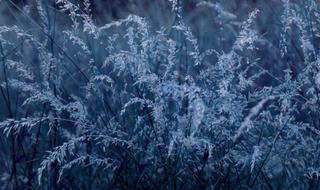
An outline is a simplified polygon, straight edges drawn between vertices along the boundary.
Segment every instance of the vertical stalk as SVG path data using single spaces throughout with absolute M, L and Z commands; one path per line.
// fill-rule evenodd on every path
M 1 86 L 1 91 L 6 102 L 7 107 L 9 116 L 8 118 L 13 118 L 13 114 L 11 106 L 11 102 L 9 88 L 8 78 L 6 68 L 6 64 L 5 57 L 2 44 L 0 41 L 0 51 L 1 57 L 2 55 L 1 61 L 3 65 L 3 74 L 5 82 L 6 87 L 6 92 L 3 91 L 2 87 Z M 16 146 L 14 132 L 13 130 L 10 135 L 11 147 L 11 158 L 12 162 L 11 169 L 11 174 L 10 181 L 13 180 L 14 189 L 15 188 L 19 188 L 18 183 L 17 177 L 16 158 Z M 6 93 L 6 95 L 4 94 L 5 93 Z

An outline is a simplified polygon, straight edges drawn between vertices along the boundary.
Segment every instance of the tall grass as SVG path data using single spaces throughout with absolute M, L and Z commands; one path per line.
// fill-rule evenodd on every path
M 319 5 L 315 0 L 270 2 L 204 1 L 133 1 L 117 12 L 117 18 L 99 16 L 99 1 L 38 0 L 20 5 L 11 1 L 0 3 L 0 9 L 11 13 L 9 17 L 3 17 L 3 24 L 0 28 L 0 107 L 0 129 L 3 134 L 0 139 L 0 189 L 319 189 L 319 139 L 320 131 L 319 68 Z M 136 10 L 126 15 L 123 10 Z M 111 11 L 105 10 L 101 15 L 108 15 Z M 278 6 L 274 10 L 270 4 Z

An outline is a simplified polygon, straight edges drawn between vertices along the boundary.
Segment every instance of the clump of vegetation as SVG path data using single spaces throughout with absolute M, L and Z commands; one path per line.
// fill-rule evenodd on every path
M 170 0 L 165 2 L 149 1 L 147 14 L 139 12 L 102 24 L 96 22 L 95 1 L 86 0 L 80 1 L 62 0 L 48 1 L 37 0 L 32 3 L 21 6 L 8 1 L 0 5 L 1 9 L 14 10 L 15 25 L 7 24 L 0 26 L 0 128 L 2 135 L 0 139 L 0 182 L 0 189 L 276 189 L 318 189 L 320 170 L 319 156 L 320 114 L 320 62 L 319 51 L 320 25 L 319 6 L 316 0 L 269 2 L 277 4 L 279 8 L 273 9 L 266 3 L 243 4 L 239 5 L 228 2 Z M 237 13 L 231 13 L 232 6 L 237 6 Z

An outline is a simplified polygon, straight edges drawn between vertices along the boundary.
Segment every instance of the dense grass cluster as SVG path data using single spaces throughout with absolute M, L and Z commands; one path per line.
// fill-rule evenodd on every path
M 110 9 L 103 10 L 99 0 L 38 0 L 20 3 L 9 0 L 1 0 L 0 5 L 1 17 L 0 24 L 0 161 L 0 189 L 178 189 L 319 189 L 320 165 L 320 4 L 315 0 L 249 1 L 160 0 L 148 1 L 114 1 Z

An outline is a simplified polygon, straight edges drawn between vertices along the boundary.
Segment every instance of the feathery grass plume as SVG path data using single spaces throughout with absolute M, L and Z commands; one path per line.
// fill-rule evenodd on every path
M 52 1 L 38 0 L 33 2 L 4 1 L 0 5 L 0 98 L 0 159 L 0 189 L 243 189 L 318 189 L 319 171 L 320 100 L 319 15 L 320 8 L 315 0 L 297 1 L 224 1 L 216 2 L 203 0 L 193 1 L 170 0 L 162 1 L 133 0 L 129 1 L 85 1 L 62 0 Z

